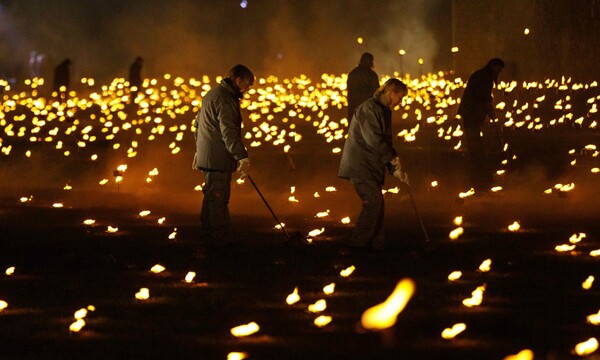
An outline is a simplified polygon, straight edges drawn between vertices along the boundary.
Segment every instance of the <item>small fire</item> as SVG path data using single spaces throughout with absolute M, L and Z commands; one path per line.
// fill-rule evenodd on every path
M 346 217 L 342 218 L 340 222 L 343 224 L 350 224 L 351 220 L 350 221 L 350 217 Z
M 335 283 L 330 283 L 323 288 L 323 292 L 327 295 L 332 295 L 335 290 Z
M 463 222 L 463 216 L 456 216 L 453 221 L 454 225 L 459 226 L 461 226 Z
M 356 266 L 352 265 L 351 266 L 344 269 L 340 271 L 340 275 L 343 277 L 348 277 L 355 271 L 355 267 Z
M 518 353 L 514 355 L 510 355 L 505 357 L 503 360 L 533 360 L 534 358 L 534 354 L 532 350 L 528 349 L 523 349 L 525 350 L 522 350 Z
M 187 273 L 184 279 L 184 280 L 186 283 L 190 283 L 193 282 L 194 278 L 196 277 L 196 273 L 191 271 Z
M 69 327 L 69 330 L 72 332 L 79 332 L 85 325 L 85 321 L 82 319 L 77 319 L 76 321 L 72 323 Z
M 300 201 L 296 199 L 296 197 L 292 195 L 293 196 L 289 196 L 288 199 L 289 202 L 298 202 Z
M 174 228 L 173 232 L 168 236 L 168 239 L 172 240 L 176 238 L 177 234 L 177 228 Z
M 366 329 L 371 330 L 382 330 L 392 327 L 396 322 L 397 317 L 403 310 L 415 291 L 415 285 L 412 279 L 406 278 L 399 281 L 391 295 L 383 302 L 368 309 L 361 315 L 361 326 Z
M 600 325 L 600 311 L 599 309 L 598 313 L 589 315 L 586 318 L 588 323 L 589 323 L 593 325 Z
M 0 312 L 7 308 L 8 307 L 8 303 L 6 301 L 2 300 L 0 300 Z
M 500 186 L 494 186 L 496 187 L 492 187 L 491 190 L 491 191 L 495 193 L 503 190 L 504 189 Z
M 61 203 L 53 203 L 52 207 L 57 208 L 61 208 L 65 206 Z
M 82 319 L 86 317 L 88 313 L 88 309 L 84 308 L 77 310 L 74 314 L 74 318 L 77 319 Z
M 454 324 L 451 328 L 447 328 L 443 330 L 441 334 L 442 338 L 447 339 L 452 339 L 465 330 L 466 330 L 466 324 L 464 323 L 456 323 L 458 324 Z
M 5 272 L 5 273 L 7 276 L 11 276 L 13 275 L 15 271 L 15 267 L 13 266 L 8 268 L 7 268 Z
M 321 218 L 329 216 L 330 212 L 329 208 L 328 210 L 322 212 L 318 212 L 315 216 L 317 218 Z
M 31 202 L 33 198 L 33 196 L 28 196 L 30 197 L 22 197 L 20 198 L 20 202 L 24 203 L 27 202 Z
M 452 271 L 448 276 L 448 280 L 451 281 L 455 281 L 461 278 L 462 276 L 462 272 L 460 271 Z
M 583 289 L 587 290 L 591 289 L 592 286 L 595 279 L 594 276 L 590 275 L 581 285 Z
M 314 303 L 309 305 L 308 307 L 308 311 L 314 313 L 316 313 L 324 311 L 327 307 L 326 301 L 323 299 L 319 299 L 321 300 L 318 300 Z
M 459 197 L 462 199 L 469 197 L 475 194 L 475 190 L 472 188 L 466 192 L 463 192 L 459 193 Z
M 247 358 L 248 356 L 248 354 L 244 352 L 229 352 L 227 356 L 227 360 L 242 360 Z
M 113 227 L 109 225 L 107 228 L 106 232 L 109 233 L 116 233 L 118 231 L 118 227 Z
M 458 227 L 450 232 L 449 234 L 449 238 L 452 240 L 456 240 L 457 239 L 464 233 L 464 229 L 462 227 Z
M 293 292 L 289 294 L 286 298 L 286 303 L 289 305 L 291 305 L 299 301 L 300 299 L 300 297 L 298 291 L 298 287 L 295 287 Z
M 159 264 L 155 264 L 150 270 L 152 272 L 156 274 L 160 273 L 166 270 L 166 268 Z
M 166 219 L 165 217 L 161 217 L 161 218 L 157 220 L 158 224 L 162 224 L 164 223 Z
M 485 293 L 486 286 L 485 284 L 476 288 L 471 294 L 471 298 L 467 298 L 462 301 L 463 305 L 467 306 L 468 307 L 478 306 L 482 303 L 483 295 L 484 291 Z
M 325 230 L 325 228 L 320 228 L 322 229 L 315 229 L 309 232 L 308 235 L 311 237 L 315 237 L 322 234 Z
M 435 181 L 435 180 L 431 182 L 430 185 L 431 188 L 435 188 L 439 186 L 439 185 L 438 181 Z
M 574 349 L 575 353 L 580 356 L 586 356 L 591 354 L 595 352 L 598 348 L 598 342 L 596 338 L 592 337 L 586 341 L 577 344 Z
M 573 244 L 576 244 L 582 241 L 587 235 L 584 233 L 575 233 L 569 238 L 569 242 Z
M 600 256 L 600 249 L 598 249 L 590 251 L 590 256 L 595 257 L 596 257 Z
M 95 224 L 95 220 L 91 219 L 87 219 L 83 221 L 84 225 L 91 226 Z
M 329 186 L 325 188 L 326 192 L 335 192 L 338 190 L 333 186 Z
M 520 230 L 520 223 L 518 221 L 514 221 L 511 225 L 508 226 L 508 230 L 512 232 L 516 232 Z
M 487 259 L 482 262 L 482 263 L 479 267 L 479 271 L 484 272 L 489 272 L 491 268 L 492 261 L 491 259 Z
M 236 337 L 243 337 L 251 335 L 259 331 L 260 329 L 259 325 L 255 322 L 251 322 L 251 323 L 240 325 L 231 329 L 230 330 L 231 334 Z
M 321 315 L 314 320 L 314 324 L 318 327 L 323 327 L 327 325 L 332 321 L 332 317 L 331 316 Z
M 142 211 L 139 214 L 140 217 L 144 217 L 148 216 L 151 212 L 152 211 L 146 210 Z
M 571 244 L 563 244 L 561 245 L 557 245 L 554 249 L 558 252 L 568 252 L 574 250 L 576 246 Z
M 142 288 L 135 294 L 135 298 L 139 300 L 146 300 L 150 297 L 149 290 L 148 288 Z

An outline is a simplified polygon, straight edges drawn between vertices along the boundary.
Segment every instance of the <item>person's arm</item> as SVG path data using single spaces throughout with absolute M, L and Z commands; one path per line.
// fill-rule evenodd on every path
M 242 142 L 241 131 L 241 119 L 236 104 L 224 101 L 219 104 L 218 109 L 218 114 L 219 124 L 223 140 L 227 149 L 237 161 L 249 157 L 246 149 Z

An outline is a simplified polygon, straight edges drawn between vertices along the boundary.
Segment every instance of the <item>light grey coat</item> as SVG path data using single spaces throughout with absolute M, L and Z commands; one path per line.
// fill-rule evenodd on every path
M 193 167 L 199 169 L 226 171 L 232 172 L 236 169 L 237 161 L 248 157 L 248 153 L 242 142 L 241 128 L 242 122 L 240 107 L 240 100 L 243 96 L 233 85 L 229 79 L 223 79 L 219 86 L 211 90 L 204 96 L 201 108 L 195 120 L 196 134 L 196 152 Z
M 374 181 L 383 186 L 386 166 L 396 155 L 396 151 L 393 147 L 392 138 L 391 119 L 392 115 L 391 110 L 380 103 L 376 97 L 372 98 L 362 103 L 355 111 L 349 128 L 348 137 L 344 145 L 338 176 L 349 179 L 358 179 Z

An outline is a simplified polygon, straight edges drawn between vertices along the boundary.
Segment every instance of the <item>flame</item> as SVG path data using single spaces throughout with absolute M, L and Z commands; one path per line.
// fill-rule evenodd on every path
M 489 272 L 491 268 L 492 261 L 491 259 L 487 259 L 483 261 L 479 267 L 479 271 L 484 272 Z
M 106 232 L 111 233 L 116 233 L 118 231 L 118 227 L 113 227 L 109 225 L 107 228 Z
M 525 350 L 522 350 L 518 353 L 514 355 L 510 355 L 505 357 L 503 360 L 533 360 L 534 358 L 534 354 L 532 350 L 528 349 L 523 349 Z
M 2 300 L 0 300 L 0 312 L 7 308 L 8 307 L 8 303 L 6 301 Z
M 61 203 L 55 203 L 51 206 L 55 208 L 61 208 L 65 206 Z
M 449 238 L 452 240 L 456 240 L 457 239 L 464 233 L 464 229 L 462 227 L 458 227 L 450 232 L 449 234 Z
M 72 332 L 79 332 L 85 325 L 85 321 L 82 319 L 77 319 L 76 321 L 72 323 L 69 327 L 69 330 Z
M 167 219 L 164 217 L 162 217 L 158 219 L 157 222 L 157 223 L 162 225 L 165 221 Z
M 259 325 L 255 322 L 251 322 L 251 323 L 240 325 L 231 329 L 230 330 L 231 334 L 236 337 L 243 337 L 251 335 L 259 331 L 260 329 Z
M 575 245 L 567 244 L 563 244 L 561 245 L 557 245 L 554 249 L 558 252 L 566 252 L 574 250 L 576 246 Z
M 15 271 L 15 267 L 13 266 L 8 268 L 7 268 L 5 272 L 5 273 L 7 276 L 11 276 L 13 275 Z
M 340 275 L 343 277 L 348 277 L 355 271 L 355 267 L 356 266 L 352 265 L 351 266 L 344 269 L 340 271 Z
M 193 282 L 194 278 L 196 277 L 196 273 L 191 271 L 187 273 L 184 279 L 184 280 L 186 283 L 190 283 Z
M 327 307 L 326 301 L 323 299 L 319 299 L 314 303 L 309 305 L 308 307 L 308 311 L 314 313 L 316 313 L 324 311 Z
M 95 220 L 91 219 L 85 219 L 83 223 L 88 226 L 94 225 L 95 224 Z
M 590 251 L 590 256 L 595 257 L 596 257 L 600 256 L 600 249 L 598 249 Z
M 596 338 L 592 337 L 586 341 L 577 344 L 574 349 L 575 353 L 580 356 L 586 356 L 591 354 L 595 352 L 598 348 L 598 342 Z
M 176 238 L 177 232 L 177 228 L 174 228 L 173 232 L 168 236 L 168 239 L 172 240 Z
M 286 303 L 289 305 L 291 305 L 298 302 L 300 299 L 300 297 L 298 293 L 298 287 L 295 287 L 293 292 L 289 294 L 286 298 Z
M 368 330 L 382 330 L 392 327 L 396 322 L 397 317 L 403 310 L 415 291 L 415 285 L 412 279 L 406 278 L 399 281 L 391 295 L 383 302 L 368 309 L 361 315 L 361 326 Z
M 459 193 L 459 197 L 462 199 L 466 198 L 475 194 L 475 190 L 472 188 L 466 192 L 463 192 Z
M 325 230 L 325 228 L 320 228 L 322 229 L 315 229 L 309 232 L 308 235 L 311 237 L 315 237 L 322 234 Z
M 333 293 L 335 289 L 335 283 L 331 283 L 323 287 L 323 292 L 328 295 L 334 294 Z
M 338 190 L 333 186 L 329 186 L 327 187 L 326 187 L 325 191 L 328 192 L 335 192 Z
M 587 290 L 591 289 L 592 286 L 595 279 L 594 276 L 590 275 L 581 285 L 583 289 Z
M 447 339 L 452 339 L 465 330 L 466 330 L 466 324 L 464 323 L 457 323 L 452 326 L 452 328 L 447 328 L 443 330 L 441 334 L 442 338 Z
M 248 354 L 244 352 L 229 352 L 227 356 L 227 360 L 242 360 L 247 358 L 248 356 Z
M 436 180 L 432 181 L 430 184 L 430 187 L 434 188 L 439 186 L 439 185 L 438 181 L 434 181 Z
M 297 200 L 295 196 L 291 195 L 293 196 L 289 196 L 288 201 L 291 202 L 299 202 L 299 200 Z
M 461 226 L 463 222 L 463 217 L 461 216 L 456 216 L 453 221 L 454 225 L 459 226 Z
M 460 271 L 452 271 L 448 276 L 448 280 L 451 281 L 455 281 L 461 278 L 462 274 L 462 272 Z
M 350 217 L 345 217 L 343 218 L 342 218 L 340 222 L 343 224 L 349 224 L 351 222 Z
M 74 318 L 77 319 L 82 319 L 86 317 L 88 313 L 88 310 L 85 308 L 84 308 L 77 310 L 74 314 Z
M 160 273 L 166 270 L 162 265 L 158 264 L 156 264 L 149 270 L 152 272 L 156 274 Z
M 135 298 L 139 300 L 147 300 L 149 297 L 150 296 L 148 288 L 142 288 L 135 294 Z
M 516 232 L 520 230 L 520 226 L 519 222 L 515 221 L 510 225 L 508 226 L 508 230 L 512 232 Z
M 314 324 L 318 327 L 323 327 L 327 325 L 332 321 L 332 317 L 324 315 L 321 315 L 314 320 Z
M 573 244 L 576 244 L 582 241 L 582 239 L 586 238 L 588 236 L 584 233 L 575 233 L 569 238 L 569 242 Z
M 600 311 L 599 309 L 598 313 L 589 315 L 586 318 L 588 323 L 589 323 L 593 325 L 600 325 Z
M 320 212 L 315 215 L 316 218 L 321 218 L 329 216 L 330 212 L 330 210 L 325 210 L 327 211 Z
M 144 217 L 148 216 L 151 212 L 152 211 L 146 210 L 142 211 L 139 214 L 140 217 Z
M 500 186 L 494 186 L 496 187 L 492 187 L 491 190 L 491 191 L 495 193 L 503 190 L 504 189 Z

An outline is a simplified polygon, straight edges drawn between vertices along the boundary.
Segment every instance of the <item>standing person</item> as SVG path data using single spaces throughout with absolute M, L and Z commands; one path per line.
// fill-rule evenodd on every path
M 63 93 L 68 91 L 70 83 L 70 72 L 69 68 L 71 64 L 71 60 L 69 58 L 65 58 L 60 64 L 55 67 L 54 72 L 54 77 L 53 90 L 57 92 Z
M 374 56 L 370 53 L 366 52 L 361 55 L 359 64 L 348 74 L 347 89 L 348 114 L 347 116 L 348 122 L 350 122 L 355 109 L 363 102 L 371 98 L 380 85 L 378 76 L 374 70 Z
M 129 69 L 129 77 L 128 82 L 129 80 L 130 87 L 136 87 L 136 92 L 140 89 L 142 84 L 142 80 L 141 71 L 143 63 L 143 58 L 138 56 L 131 65 Z
M 489 61 L 486 66 L 474 72 L 469 78 L 459 106 L 458 113 L 463 120 L 464 134 L 463 138 L 466 146 L 468 158 L 467 161 L 467 167 L 470 179 L 474 188 L 481 191 L 487 191 L 491 185 L 492 181 L 492 174 L 490 164 L 488 164 L 485 158 L 483 142 L 481 134 L 481 128 L 487 115 L 490 119 L 495 119 L 495 113 L 492 92 L 494 86 L 497 82 L 498 76 L 504 67 L 504 63 L 501 59 L 495 58 Z
M 196 134 L 196 151 L 192 168 L 203 171 L 205 183 L 203 190 L 204 194 L 201 213 L 201 227 L 209 237 L 206 242 L 207 247 L 221 247 L 234 243 L 234 239 L 231 231 L 230 216 L 228 207 L 232 174 L 236 169 L 242 176 L 247 174 L 250 164 L 247 151 L 243 144 L 241 131 L 242 121 L 240 103 L 244 93 L 253 85 L 255 77 L 249 68 L 239 64 L 231 68 L 218 87 L 213 88 L 204 96 L 201 108 L 195 120 Z
M 404 182 L 408 182 L 408 177 L 401 167 L 400 160 L 392 143 L 392 130 L 391 125 L 392 109 L 399 105 L 407 92 L 407 87 L 403 82 L 395 78 L 390 78 L 384 85 L 380 87 L 370 99 L 364 102 L 355 110 L 343 151 L 338 175 L 351 181 L 358 195 L 362 201 L 362 208 L 349 243 L 350 248 L 362 248 L 376 250 L 384 249 L 384 201 L 382 191 L 386 167 L 392 175 Z

